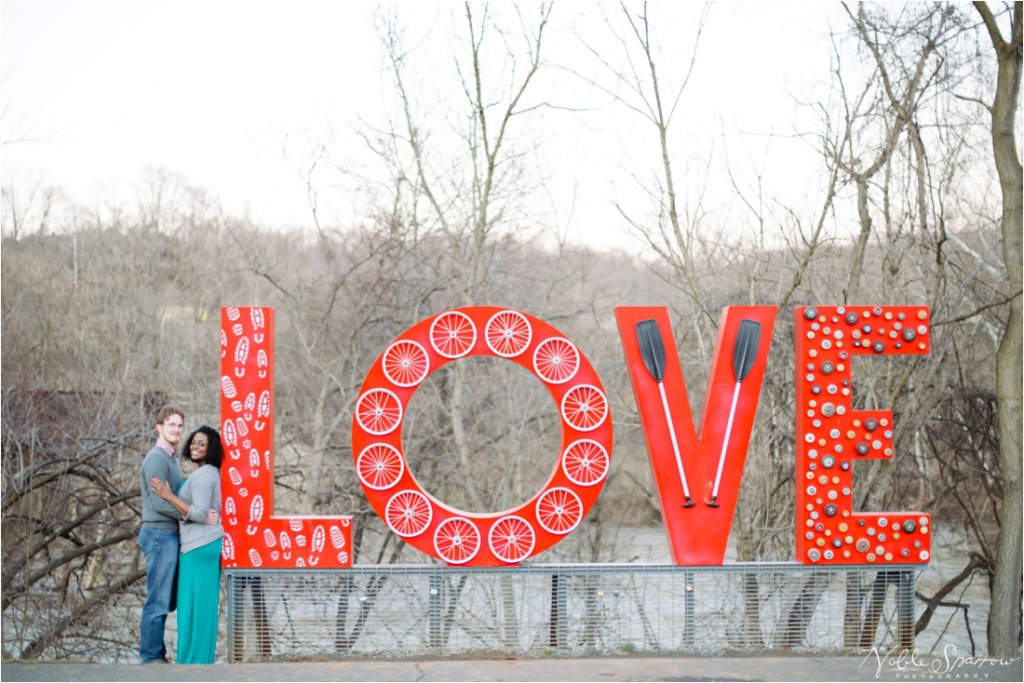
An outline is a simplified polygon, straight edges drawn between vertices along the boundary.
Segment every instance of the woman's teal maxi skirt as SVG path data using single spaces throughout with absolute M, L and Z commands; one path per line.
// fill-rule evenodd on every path
M 177 620 L 178 631 L 177 664 L 211 664 L 215 661 L 218 630 L 220 584 L 220 562 L 222 539 L 212 542 L 181 555 L 179 561 Z

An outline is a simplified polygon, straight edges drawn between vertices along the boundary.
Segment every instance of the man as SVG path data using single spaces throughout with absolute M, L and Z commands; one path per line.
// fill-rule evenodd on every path
M 174 609 L 177 567 L 179 552 L 179 512 L 167 501 L 153 493 L 150 488 L 150 480 L 155 477 L 168 482 L 171 491 L 178 491 L 184 479 L 176 451 L 184 429 L 184 412 L 176 406 L 165 406 L 157 413 L 155 426 L 158 436 L 156 444 L 146 455 L 141 468 L 142 524 L 139 542 L 146 559 L 147 573 L 147 597 L 142 613 L 140 632 L 140 657 L 143 663 L 167 662 L 164 630 L 167 614 Z

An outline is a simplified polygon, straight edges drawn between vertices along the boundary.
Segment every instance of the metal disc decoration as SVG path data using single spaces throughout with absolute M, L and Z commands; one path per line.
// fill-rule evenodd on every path
M 869 460 L 891 460 L 895 453 L 893 412 L 885 409 L 857 409 L 853 399 L 855 388 L 854 364 L 881 355 L 924 355 L 930 352 L 931 325 L 929 308 L 921 306 L 804 306 L 795 309 L 796 384 L 795 547 L 797 561 L 806 564 L 921 564 L 931 559 L 931 516 L 920 512 L 856 512 L 854 505 L 854 473 L 859 463 Z
M 596 371 L 580 349 L 552 325 L 522 312 L 490 306 L 475 306 L 446 311 L 418 322 L 397 337 L 372 366 L 355 401 L 352 430 L 353 451 L 360 482 L 372 507 L 392 531 L 419 550 L 454 566 L 495 566 L 516 564 L 552 547 L 575 529 L 596 502 L 609 470 L 613 436 L 609 400 Z M 561 449 L 552 455 L 552 471 L 545 485 L 527 501 L 512 509 L 480 514 L 461 511 L 432 497 L 417 481 L 404 456 L 401 425 L 411 397 L 426 378 L 444 364 L 473 356 L 502 358 L 520 365 L 540 380 L 551 395 L 562 421 Z

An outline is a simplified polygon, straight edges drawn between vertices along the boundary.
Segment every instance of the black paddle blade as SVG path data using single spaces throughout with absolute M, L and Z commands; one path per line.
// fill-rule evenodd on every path
M 733 367 L 737 382 L 742 382 L 749 373 L 756 359 L 761 333 L 761 323 L 748 319 L 743 319 L 738 330 L 734 348 Z
M 655 319 L 642 320 L 636 324 L 636 332 L 642 359 L 647 369 L 654 379 L 659 383 L 663 380 L 665 368 L 665 349 L 658 324 Z

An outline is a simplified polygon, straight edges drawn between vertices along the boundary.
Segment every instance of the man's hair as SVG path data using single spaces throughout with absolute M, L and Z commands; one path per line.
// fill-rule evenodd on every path
M 173 415 L 177 415 L 182 418 L 183 422 L 185 419 L 185 413 L 180 407 L 173 405 L 166 405 L 158 411 L 154 424 L 159 425 L 163 424 L 166 420 L 168 418 Z

